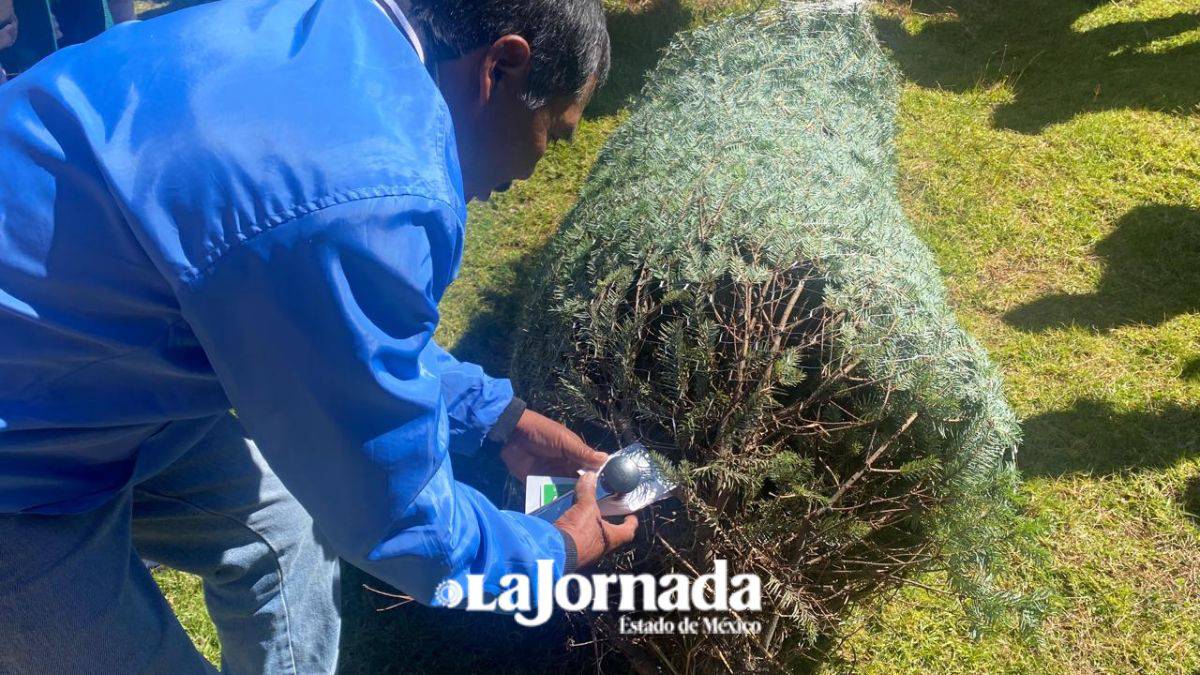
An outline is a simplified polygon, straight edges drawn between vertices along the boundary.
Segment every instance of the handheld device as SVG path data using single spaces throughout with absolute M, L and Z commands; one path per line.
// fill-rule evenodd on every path
M 609 516 L 627 515 L 657 501 L 668 498 L 676 487 L 661 471 L 644 446 L 639 443 L 633 443 L 610 456 L 599 472 L 596 493 L 597 499 L 602 515 Z M 576 503 L 576 492 L 572 489 L 530 514 L 553 523 Z

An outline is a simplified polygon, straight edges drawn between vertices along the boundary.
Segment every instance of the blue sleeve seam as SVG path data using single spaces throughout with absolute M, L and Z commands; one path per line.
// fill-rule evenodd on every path
M 351 203 L 376 199 L 415 197 L 444 206 L 458 218 L 455 208 L 448 201 L 422 193 L 415 192 L 394 186 L 377 186 L 375 187 L 335 192 L 299 205 L 270 217 L 248 229 L 246 233 L 239 232 L 234 242 L 223 242 L 208 253 L 200 266 L 191 268 L 183 273 L 181 280 L 187 287 L 191 288 L 213 269 L 220 260 L 231 251 L 253 240 L 259 236 L 275 230 L 282 226 L 330 208 Z

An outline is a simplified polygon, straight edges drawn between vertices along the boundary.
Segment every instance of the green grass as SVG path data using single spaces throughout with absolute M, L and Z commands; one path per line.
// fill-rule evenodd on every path
M 1008 0 L 999 3 L 968 0 L 892 2 L 877 9 L 879 30 L 905 75 L 899 140 L 902 194 L 912 221 L 940 259 L 958 315 L 1003 367 L 1011 400 L 1025 420 L 1026 440 L 1020 457 L 1032 514 L 1044 523 L 1048 563 L 1018 567 L 1016 576 L 1053 592 L 1052 610 L 1040 645 L 1002 635 L 973 640 L 950 598 L 910 588 L 859 614 L 832 670 L 849 672 L 1188 673 L 1200 671 L 1200 522 L 1200 455 L 1200 0 Z M 730 8 L 722 0 L 632 0 L 610 3 L 617 62 L 613 82 L 591 109 L 574 146 L 553 148 L 535 178 L 490 204 L 473 206 L 463 274 L 444 301 L 441 341 L 504 374 L 520 296 L 536 256 L 570 205 L 596 153 L 670 34 Z M 480 619 L 472 625 L 485 639 L 426 637 L 429 616 L 417 608 L 374 614 L 377 603 L 352 576 L 346 584 L 349 661 L 361 672 L 414 672 L 442 662 L 444 671 L 530 655 L 504 624 Z M 198 584 L 170 572 L 158 576 L 206 655 L 215 655 L 215 636 L 199 612 Z M 496 495 L 498 484 L 486 462 L 463 468 Z M 450 654 L 440 644 L 471 645 Z
M 169 601 L 177 617 L 200 653 L 212 663 L 219 665 L 220 657 L 220 646 L 216 631 L 210 619 L 206 609 L 201 582 L 199 577 L 163 567 L 153 570 L 153 576 Z
M 1046 523 L 1050 565 L 1022 569 L 1019 576 L 1050 589 L 1056 597 L 1042 645 L 1030 646 L 1002 636 L 971 641 L 948 600 L 920 591 L 905 591 L 885 604 L 880 617 L 863 616 L 844 651 L 854 672 L 1135 672 L 1190 673 L 1200 670 L 1200 533 L 1194 516 L 1200 452 L 1200 387 L 1195 376 L 1200 348 L 1200 80 L 1200 1 L 1111 2 L 1009 0 L 1005 3 L 929 2 L 885 6 L 877 23 L 908 79 L 903 95 L 900 143 L 903 196 L 915 225 L 938 254 L 960 317 L 1003 367 L 1012 401 L 1025 421 L 1026 440 L 1020 459 L 1034 513 Z

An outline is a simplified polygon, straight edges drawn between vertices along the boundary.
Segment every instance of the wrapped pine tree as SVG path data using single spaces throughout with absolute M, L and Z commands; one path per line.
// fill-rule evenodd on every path
M 776 9 L 730 19 L 686 35 L 670 48 L 629 118 L 609 139 L 577 203 L 549 248 L 512 368 L 519 388 L 535 406 L 594 432 L 612 434 L 612 445 L 637 439 L 659 453 L 682 484 L 679 508 L 656 511 L 632 552 L 606 564 L 620 571 L 697 574 L 711 570 L 715 559 L 729 560 L 731 573 L 757 572 L 765 590 L 759 635 L 620 636 L 613 616 L 591 615 L 594 628 L 645 672 L 796 670 L 833 635 L 851 607 L 926 572 L 937 571 L 977 618 L 989 619 L 1021 602 L 991 586 L 989 566 L 1015 523 L 1013 458 L 1020 430 L 986 354 L 955 322 L 934 259 L 907 223 L 897 196 L 894 132 L 898 82 L 864 11 L 852 5 L 785 3 Z

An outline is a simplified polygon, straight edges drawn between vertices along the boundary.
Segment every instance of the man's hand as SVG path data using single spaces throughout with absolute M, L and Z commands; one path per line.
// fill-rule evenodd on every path
M 608 458 L 607 454 L 592 449 L 579 436 L 562 425 L 533 411 L 526 410 L 520 418 L 507 443 L 501 451 L 501 457 L 512 474 L 523 481 L 530 475 L 575 477 L 579 470 L 598 470 Z
M 589 472 L 583 475 L 575 486 L 576 503 L 555 522 L 555 526 L 573 541 L 577 554 L 577 567 L 583 568 L 597 561 L 604 555 L 633 540 L 638 524 L 636 515 L 627 515 L 620 524 L 612 524 L 602 518 L 597 504 L 596 495 L 597 473 Z

